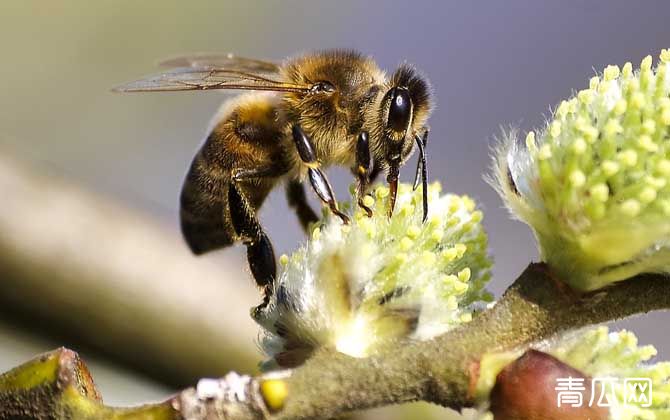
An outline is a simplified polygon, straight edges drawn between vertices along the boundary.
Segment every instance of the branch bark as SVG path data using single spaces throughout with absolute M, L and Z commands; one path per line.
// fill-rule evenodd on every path
M 475 405 L 473 386 L 477 379 L 478 361 L 487 352 L 523 348 L 561 332 L 655 310 L 670 308 L 670 281 L 661 275 L 647 275 L 634 278 L 593 294 L 577 296 L 556 282 L 544 264 L 531 264 L 509 288 L 495 306 L 483 312 L 471 322 L 429 341 L 393 346 L 375 357 L 356 359 L 325 349 L 318 352 L 303 365 L 291 371 L 261 375 L 255 378 L 231 374 L 220 380 L 201 380 L 197 388 L 188 388 L 164 403 L 137 408 L 125 418 L 130 419 L 139 418 L 143 415 L 158 420 L 185 419 L 190 420 L 292 419 L 332 418 L 356 410 L 418 400 L 423 400 L 457 409 Z M 99 405 L 100 419 L 120 411 Z M 69 412 L 70 418 L 76 418 L 77 410 Z M 2 384 L 0 380 L 0 398 L 2 394 Z

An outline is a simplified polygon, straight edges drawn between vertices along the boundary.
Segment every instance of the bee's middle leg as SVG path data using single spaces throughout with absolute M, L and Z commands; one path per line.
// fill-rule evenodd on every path
M 301 159 L 308 167 L 308 174 L 311 186 L 322 201 L 328 205 L 332 213 L 338 216 L 344 224 L 349 224 L 349 218 L 339 210 L 332 188 L 325 174 L 319 169 L 313 142 L 302 129 L 299 125 L 293 125 L 292 133 L 295 144 Z

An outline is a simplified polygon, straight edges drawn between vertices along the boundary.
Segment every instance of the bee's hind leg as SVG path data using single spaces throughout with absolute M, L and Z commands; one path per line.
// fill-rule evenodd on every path
M 232 182 L 228 190 L 228 196 L 231 220 L 234 229 L 241 240 L 247 248 L 247 257 L 250 269 L 255 280 L 258 286 L 266 290 L 264 304 L 268 297 L 267 289 L 274 284 L 276 277 L 276 263 L 274 251 L 270 241 L 260 225 L 254 211 L 250 206 L 247 200 L 240 191 L 235 182 Z
M 318 221 L 318 217 L 307 201 L 304 186 L 300 181 L 292 180 L 287 183 L 286 189 L 287 200 L 290 207 L 293 208 L 305 233 L 309 233 L 308 231 L 309 225 Z
M 297 123 L 292 129 L 293 138 L 301 160 L 308 166 L 308 174 L 311 186 L 322 201 L 328 205 L 332 213 L 338 216 L 344 224 L 349 224 L 349 218 L 339 210 L 332 188 L 326 176 L 319 168 L 319 164 L 317 160 L 312 140 L 307 135 Z

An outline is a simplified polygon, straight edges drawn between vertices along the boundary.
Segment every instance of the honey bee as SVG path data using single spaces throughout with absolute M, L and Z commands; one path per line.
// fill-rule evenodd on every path
M 358 205 L 371 216 L 372 212 L 362 201 L 368 186 L 381 171 L 385 171 L 390 191 L 389 217 L 393 212 L 400 168 L 410 156 L 415 143 L 420 153 L 416 169 L 414 188 L 423 182 L 423 218 L 427 215 L 427 173 L 425 149 L 428 133 L 427 120 L 431 111 L 431 95 L 428 82 L 414 67 L 404 64 L 388 77 L 371 58 L 350 50 L 326 50 L 288 59 L 281 64 L 230 55 L 203 54 L 176 58 L 161 63 L 173 69 L 114 88 L 120 92 L 185 91 L 219 89 L 255 90 L 224 102 L 215 118 L 206 139 L 194 157 L 183 184 L 180 200 L 180 217 L 182 233 L 191 250 L 198 254 L 229 246 L 240 240 L 246 247 L 250 269 L 259 288 L 272 287 L 276 276 L 274 249 L 255 215 L 270 191 L 281 182 L 285 181 L 288 200 L 304 230 L 318 218 L 307 202 L 303 181 L 308 180 L 317 197 L 346 224 L 349 218 L 340 211 L 324 169 L 332 165 L 350 167 L 357 180 Z

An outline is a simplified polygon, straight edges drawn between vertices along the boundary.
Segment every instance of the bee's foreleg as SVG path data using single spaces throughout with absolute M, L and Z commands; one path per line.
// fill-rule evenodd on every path
M 318 221 L 318 216 L 310 206 L 307 200 L 303 184 L 299 181 L 295 180 L 290 180 L 286 186 L 286 193 L 289 206 L 294 209 L 302 227 L 307 234 L 308 232 L 309 225 L 317 221 Z
M 311 186 L 322 201 L 328 205 L 332 213 L 338 216 L 345 224 L 349 224 L 349 218 L 344 213 L 340 212 L 331 186 L 325 174 L 319 169 L 319 165 L 316 156 L 313 143 L 297 123 L 292 130 L 293 138 L 301 160 L 308 166 L 308 174 Z
M 367 191 L 370 180 L 370 173 L 371 159 L 370 155 L 368 133 L 364 131 L 358 135 L 356 150 L 356 162 L 355 173 L 357 177 L 357 189 L 358 205 L 366 212 L 368 217 L 372 217 L 372 210 L 364 204 L 363 199 Z
M 276 264 L 274 252 L 271 242 L 264 232 L 247 200 L 241 193 L 235 182 L 232 182 L 228 190 L 228 196 L 231 220 L 235 231 L 247 248 L 247 256 L 250 269 L 257 284 L 260 287 L 266 288 L 274 284 L 276 276 Z

